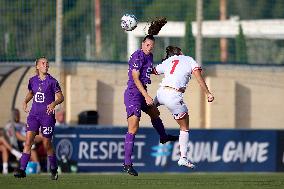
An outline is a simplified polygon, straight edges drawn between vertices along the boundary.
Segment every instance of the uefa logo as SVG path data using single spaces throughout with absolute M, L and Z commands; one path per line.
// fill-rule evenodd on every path
M 70 140 L 66 139 L 63 139 L 59 141 L 56 147 L 56 151 L 57 159 L 61 159 L 61 157 L 65 156 L 66 158 L 70 160 L 73 152 L 73 146 Z

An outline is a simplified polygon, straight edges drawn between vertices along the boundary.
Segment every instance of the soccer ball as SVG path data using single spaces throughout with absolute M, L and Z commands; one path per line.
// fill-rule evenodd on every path
M 134 30 L 137 26 L 138 22 L 137 18 L 132 14 L 124 14 L 121 19 L 121 25 L 122 29 L 124 29 L 126 31 L 130 31 Z

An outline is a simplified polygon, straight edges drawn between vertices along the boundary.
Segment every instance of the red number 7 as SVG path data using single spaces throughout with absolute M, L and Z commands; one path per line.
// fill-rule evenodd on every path
M 173 74 L 177 65 L 179 62 L 179 60 L 174 60 L 172 61 L 173 65 L 172 68 L 170 72 L 170 74 Z

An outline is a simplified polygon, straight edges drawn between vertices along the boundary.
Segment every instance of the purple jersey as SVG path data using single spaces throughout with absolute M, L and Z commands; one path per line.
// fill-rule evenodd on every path
M 34 76 L 35 77 L 30 78 L 28 86 L 28 88 L 33 94 L 34 95 L 32 107 L 30 113 L 32 115 L 47 115 L 46 110 L 47 112 L 47 106 L 55 100 L 55 95 L 56 93 L 61 91 L 61 89 L 57 80 L 51 76 L 52 75 L 47 74 L 45 79 L 41 80 L 38 75 Z
M 131 55 L 131 56 L 128 63 L 129 63 L 128 75 L 129 79 L 127 84 L 129 88 L 130 87 L 136 86 L 133 79 L 132 74 L 132 70 L 134 69 L 140 72 L 140 76 L 139 78 L 143 85 L 149 84 L 151 83 L 150 76 L 153 66 L 153 54 L 151 53 L 148 55 L 146 55 L 141 49 L 136 51 Z

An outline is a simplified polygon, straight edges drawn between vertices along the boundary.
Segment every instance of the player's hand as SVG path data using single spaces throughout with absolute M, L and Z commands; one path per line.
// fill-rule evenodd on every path
M 29 111 L 27 108 L 27 103 L 24 102 L 23 104 L 23 108 L 24 112 L 28 113 Z
M 210 92 L 207 96 L 208 103 L 209 102 L 213 102 L 214 101 L 214 97 Z
M 145 99 L 147 105 L 150 106 L 154 105 L 154 101 L 153 100 L 150 96 L 146 96 Z
M 49 104 L 47 107 L 47 111 L 46 112 L 49 116 L 52 112 L 53 114 L 53 112 L 55 108 L 55 107 L 54 103 Z

